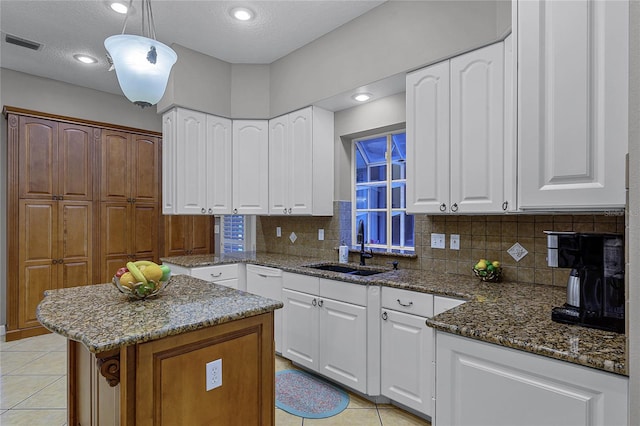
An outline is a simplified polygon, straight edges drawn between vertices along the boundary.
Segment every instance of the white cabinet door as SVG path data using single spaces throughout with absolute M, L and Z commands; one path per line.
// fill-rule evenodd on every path
M 268 214 L 268 149 L 268 120 L 233 120 L 233 214 Z
M 449 60 L 408 74 L 406 80 L 406 135 L 407 161 L 407 213 L 437 213 L 447 211 L 449 202 L 449 148 L 450 130 L 449 125 L 450 83 Z
M 314 167 L 330 167 L 330 165 L 314 164 L 313 159 L 313 135 L 312 108 L 310 107 L 289 114 L 289 146 L 288 150 L 289 154 L 287 166 L 290 172 L 289 178 L 288 193 L 290 214 L 299 215 L 310 215 L 313 213 L 312 209 L 313 193 L 314 189 L 313 182 L 313 175 Z M 324 190 L 331 190 L 324 186 Z M 328 184 L 324 181 L 323 185 Z
M 176 139 L 177 145 L 174 153 L 176 169 L 175 173 L 176 193 L 176 214 L 201 214 L 206 211 L 207 205 L 206 193 L 207 181 L 206 177 L 207 157 L 206 134 L 206 114 L 181 108 L 177 108 L 177 133 Z
M 478 213 L 501 212 L 505 201 L 503 169 L 504 157 L 504 51 L 503 43 L 497 43 L 454 58 L 450 62 L 451 82 L 451 100 L 450 169 L 451 173 L 450 188 L 450 211 L 461 213 Z
M 166 215 L 176 214 L 176 189 L 175 174 L 176 170 L 175 157 L 177 146 L 176 136 L 177 130 L 177 110 L 173 109 L 163 113 L 163 122 L 162 163 L 162 213 Z
M 436 408 L 434 425 L 485 425 L 506 426 L 533 425 L 537 426 L 552 425 L 610 426 L 627 425 L 627 415 L 628 381 L 626 377 L 557 360 L 441 332 L 437 332 L 436 379 Z
M 320 298 L 319 303 L 320 311 L 319 328 L 319 373 L 361 392 L 366 393 L 366 386 L 367 332 L 366 309 L 365 307 L 328 299 Z
M 282 355 L 285 357 L 301 365 L 314 371 L 318 371 L 319 362 L 318 357 L 319 310 L 317 306 L 318 299 L 317 296 L 290 290 L 285 288 L 282 292 L 284 305 L 283 328 L 283 338 Z
M 282 274 L 282 270 L 250 264 L 246 266 L 246 291 L 255 294 L 275 300 L 282 301 L 282 285 L 283 281 Z M 282 353 L 282 309 L 278 309 L 274 311 L 274 335 L 276 352 Z
M 562 1 L 538 0 L 517 2 L 518 108 L 518 185 L 518 204 L 521 209 L 538 209 L 579 208 L 586 209 L 623 208 L 625 204 L 625 157 L 628 147 L 628 23 L 629 5 L 627 1 L 593 1 L 587 0 Z
M 207 214 L 230 214 L 232 209 L 232 123 L 229 119 L 208 115 L 206 119 L 206 163 L 205 167 L 206 171 L 207 195 Z
M 288 190 L 290 177 L 289 160 L 289 132 L 288 115 L 286 115 L 269 120 L 269 215 L 285 215 L 289 206 Z
M 406 406 L 427 415 L 432 416 L 433 366 L 433 329 L 425 325 L 425 318 L 382 308 L 381 341 L 381 391 L 383 395 Z

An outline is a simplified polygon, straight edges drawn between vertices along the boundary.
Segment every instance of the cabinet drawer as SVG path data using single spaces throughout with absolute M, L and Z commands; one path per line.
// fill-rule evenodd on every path
M 228 265 L 220 265 L 204 267 L 194 268 L 193 267 L 191 275 L 196 278 L 211 282 L 215 282 L 234 278 L 238 278 L 238 264 L 230 264 Z
M 426 317 L 433 317 L 433 296 L 430 294 L 417 292 L 387 287 L 383 287 L 382 290 L 381 300 L 383 308 L 392 309 L 398 311 Z
M 284 272 L 283 275 L 283 288 L 286 288 L 315 295 L 319 295 L 319 283 L 320 279 L 316 277 L 299 274 Z
M 367 286 L 340 281 L 338 281 L 321 278 L 320 281 L 320 289 L 319 294 L 320 296 L 358 305 L 365 306 L 367 305 Z

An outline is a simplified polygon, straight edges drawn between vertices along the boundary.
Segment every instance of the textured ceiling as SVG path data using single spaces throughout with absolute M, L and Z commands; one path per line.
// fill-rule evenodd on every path
M 339 0 L 327 1 L 305 0 L 259 1 L 154 0 L 152 3 L 157 39 L 168 45 L 175 43 L 231 63 L 268 64 L 316 39 L 381 4 L 385 0 Z M 106 37 L 121 33 L 125 16 L 111 11 L 106 0 L 69 0 L 65 1 L 45 0 L 0 0 L 0 28 L 2 32 L 0 67 L 62 81 L 111 93 L 121 94 L 114 72 L 109 72 L 103 42 Z M 129 18 L 126 34 L 141 34 L 141 0 L 134 0 L 134 13 Z M 38 52 L 6 43 L 5 33 L 43 44 Z M 229 11 L 234 7 L 248 7 L 257 14 L 252 21 L 240 22 L 231 18 Z M 91 55 L 99 60 L 98 65 L 81 65 L 72 56 L 78 53 Z

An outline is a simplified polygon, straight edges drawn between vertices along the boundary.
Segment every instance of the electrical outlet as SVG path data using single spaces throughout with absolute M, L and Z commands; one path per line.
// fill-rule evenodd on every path
M 453 250 L 460 250 L 460 235 L 456 234 L 451 234 L 450 237 L 450 249 Z
M 222 386 L 222 362 L 221 358 L 206 364 L 206 391 L 208 391 Z
M 435 248 L 444 249 L 445 247 L 445 234 L 433 233 L 431 235 L 431 248 Z
M 323 241 L 324 239 L 324 229 L 319 229 L 318 232 L 318 239 L 319 241 Z
M 281 227 L 277 226 L 279 227 L 276 227 L 276 237 L 281 237 L 282 233 L 281 232 Z

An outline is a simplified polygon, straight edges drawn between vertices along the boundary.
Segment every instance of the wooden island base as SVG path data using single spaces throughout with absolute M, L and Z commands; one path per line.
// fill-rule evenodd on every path
M 267 426 L 275 424 L 275 361 L 273 327 L 273 312 L 267 313 L 161 339 L 137 344 L 98 354 L 91 353 L 80 343 L 68 340 L 68 424 L 86 426 L 207 425 L 211 426 L 246 425 Z M 206 392 L 206 363 L 222 359 L 222 386 Z

